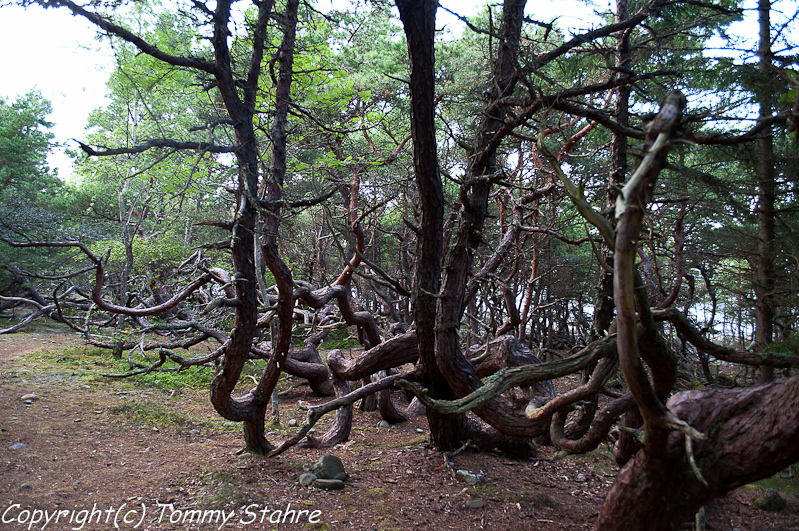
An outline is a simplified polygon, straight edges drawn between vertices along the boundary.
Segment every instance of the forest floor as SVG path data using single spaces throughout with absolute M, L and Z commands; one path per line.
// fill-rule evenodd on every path
M 209 404 L 207 382 L 191 386 L 166 376 L 116 380 L 98 375 L 114 367 L 106 354 L 87 348 L 79 338 L 59 331 L 0 335 L 0 530 L 45 529 L 125 530 L 300 529 L 345 530 L 590 530 L 617 471 L 608 447 L 602 447 L 590 455 L 555 460 L 552 447 L 540 447 L 537 459 L 515 460 L 496 454 L 462 452 L 453 458 L 455 467 L 447 466 L 443 454 L 430 448 L 424 416 L 387 428 L 378 428 L 379 414 L 356 411 L 350 442 L 325 450 L 294 448 L 273 459 L 238 456 L 243 441 L 237 424 L 223 421 Z M 751 531 L 799 530 L 799 474 L 795 469 L 759 483 L 743 487 L 708 505 L 706 512 L 708 529 Z M 298 485 L 299 476 L 323 454 L 339 455 L 350 477 L 343 491 L 325 491 Z M 304 386 L 290 388 L 291 380 L 281 383 L 287 392 L 281 404 L 281 426 L 269 428 L 272 443 L 291 436 L 290 419 L 304 420 L 302 405 L 321 402 Z M 781 512 L 765 512 L 754 505 L 767 488 L 777 488 L 789 504 Z M 483 474 L 486 482 L 471 487 L 455 478 L 454 468 Z

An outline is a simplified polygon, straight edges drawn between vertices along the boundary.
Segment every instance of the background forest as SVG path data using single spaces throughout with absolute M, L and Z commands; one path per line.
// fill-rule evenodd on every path
M 570 453 L 588 452 L 612 436 L 617 461 L 627 469 L 606 499 L 597 524 L 600 529 L 673 529 L 711 498 L 753 479 L 767 476 L 798 460 L 799 380 L 793 367 L 799 362 L 799 194 L 799 80 L 795 5 L 743 5 L 736 1 L 618 0 L 606 11 L 585 5 L 592 30 L 569 28 L 536 17 L 535 6 L 516 0 L 487 4 L 459 36 L 435 28 L 436 2 L 397 0 L 326 12 L 300 1 L 102 3 L 43 0 L 27 3 L 72 11 L 110 42 L 116 65 L 107 85 L 110 103 L 92 114 L 69 180 L 60 180 L 47 168 L 49 103 L 36 91 L 0 104 L 0 317 L 9 320 L 0 333 L 12 333 L 41 318 L 57 319 L 129 365 L 128 375 L 212 366 L 211 402 L 222 417 L 243 424 L 245 446 L 253 453 L 275 455 L 298 443 L 320 446 L 346 441 L 357 399 L 392 423 L 426 413 L 434 447 L 452 451 L 467 443 L 519 457 L 533 455 L 535 439 Z M 306 378 L 316 394 L 336 399 L 312 410 L 295 437 L 280 443 L 265 439 L 268 408 L 282 372 Z M 691 493 L 689 498 L 661 504 L 654 484 Z M 337 417 L 329 432 L 312 437 L 307 431 L 327 412 Z M 729 34 L 730 25 L 746 16 L 756 22 L 751 35 Z M 256 383 L 240 381 L 244 366 L 255 362 L 261 371 Z M 362 349 L 352 358 L 335 349 L 345 338 Z M 747 428 L 733 436 L 718 427 L 734 420 Z M 568 376 L 572 385 L 556 394 L 550 381 Z M 768 447 L 755 458 L 741 455 L 751 446 Z M 197 344 L 212 345 L 207 354 L 186 353 Z M 406 408 L 394 404 L 399 394 L 413 400 Z

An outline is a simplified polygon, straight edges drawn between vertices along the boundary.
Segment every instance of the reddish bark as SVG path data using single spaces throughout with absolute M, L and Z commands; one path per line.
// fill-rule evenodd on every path
M 328 354 L 328 365 L 334 374 L 351 381 L 369 377 L 377 372 L 408 363 L 414 363 L 418 358 L 418 346 L 416 330 L 411 330 L 403 334 L 395 337 L 375 347 L 364 352 L 354 360 L 348 360 L 344 358 L 342 353 L 338 350 L 332 351 Z
M 707 441 L 692 444 L 695 460 L 708 486 L 702 484 L 690 467 L 682 434 L 674 431 L 669 435 L 664 456 L 654 456 L 641 451 L 623 468 L 606 498 L 595 528 L 599 531 L 626 529 L 661 531 L 677 529 L 697 510 L 708 501 L 742 485 L 770 476 L 799 459 L 799 446 L 795 443 L 799 436 L 799 376 L 744 390 L 711 389 L 681 392 L 668 402 L 669 411 L 706 435 Z
M 353 414 L 353 407 L 351 403 L 337 409 L 335 417 L 331 426 L 321 437 L 317 438 L 307 434 L 307 441 L 302 445 L 309 447 L 324 447 L 331 446 L 347 441 L 351 431 Z M 337 399 L 346 396 L 351 390 L 350 385 L 347 380 L 334 375 L 333 380 L 333 385 Z M 332 350 L 329 355 L 341 355 L 340 350 Z

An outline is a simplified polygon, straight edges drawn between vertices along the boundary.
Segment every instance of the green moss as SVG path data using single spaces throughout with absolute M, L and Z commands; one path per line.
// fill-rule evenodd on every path
M 188 389 L 207 389 L 213 377 L 213 370 L 208 367 L 195 367 L 180 371 L 154 372 L 132 376 L 124 379 L 112 380 L 101 374 L 123 374 L 133 370 L 125 359 L 113 359 L 109 350 L 86 346 L 74 347 L 57 350 L 50 350 L 45 345 L 42 349 L 24 354 L 24 359 L 18 360 L 19 365 L 35 365 L 38 374 L 67 374 L 88 381 L 107 383 L 111 381 L 118 382 L 122 387 L 129 386 L 179 392 Z M 150 353 L 147 360 L 140 358 L 134 361 L 145 365 L 150 364 L 157 360 L 157 355 Z
M 777 491 L 782 494 L 795 496 L 799 497 L 799 465 L 793 465 L 770 477 L 760 480 L 750 485 L 765 490 L 772 489 Z
M 148 426 L 160 428 L 174 426 L 182 427 L 189 426 L 203 426 L 206 428 L 211 428 L 211 423 L 202 421 L 194 417 L 170 407 L 154 402 L 129 402 L 109 408 L 108 412 L 112 414 L 124 416 L 136 423 Z
M 423 444 L 427 443 L 428 439 L 428 435 L 422 435 L 406 441 L 402 441 L 393 443 L 388 443 L 379 445 L 376 447 L 383 448 L 397 448 L 406 447 Z
M 349 328 L 332 330 L 331 332 L 324 340 L 323 345 L 325 350 L 331 350 L 335 349 L 346 350 L 353 348 L 359 348 L 360 346 L 356 338 L 350 336 Z M 323 360 L 326 356 L 322 356 Z

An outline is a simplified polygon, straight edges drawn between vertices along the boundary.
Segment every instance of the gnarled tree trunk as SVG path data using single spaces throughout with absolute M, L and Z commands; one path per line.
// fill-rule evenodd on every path
M 668 402 L 668 409 L 676 416 L 707 435 L 707 441 L 693 444 L 694 458 L 707 485 L 702 483 L 690 466 L 683 434 L 674 431 L 668 436 L 665 454 L 654 456 L 642 450 L 621 470 L 603 505 L 596 527 L 598 531 L 628 529 L 654 531 L 678 529 L 690 516 L 711 499 L 743 485 L 772 475 L 799 459 L 799 407 L 799 375 L 790 379 L 741 390 L 710 389 L 680 392 Z

